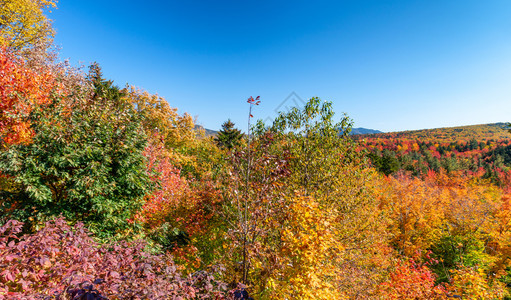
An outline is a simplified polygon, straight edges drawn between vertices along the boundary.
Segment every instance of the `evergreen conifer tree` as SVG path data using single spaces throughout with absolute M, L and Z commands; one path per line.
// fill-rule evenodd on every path
M 222 124 L 222 128 L 217 135 L 215 139 L 218 146 L 222 148 L 231 149 L 234 147 L 239 145 L 243 136 L 240 130 L 234 127 L 235 124 L 229 119 Z

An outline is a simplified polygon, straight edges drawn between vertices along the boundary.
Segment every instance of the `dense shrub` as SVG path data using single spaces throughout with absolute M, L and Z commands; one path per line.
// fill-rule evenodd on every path
M 49 103 L 33 108 L 28 117 L 30 129 L 34 134 L 30 143 L 13 145 L 6 150 L 0 152 L 0 172 L 10 177 L 17 188 L 8 190 L 0 195 L 0 203 L 4 208 L 15 208 L 9 217 L 36 225 L 61 214 L 68 220 L 84 222 L 97 236 L 106 237 L 117 235 L 130 228 L 129 220 L 142 205 L 142 199 L 153 187 L 146 170 L 146 158 L 142 155 L 147 143 L 139 117 L 131 105 L 122 99 L 123 93 L 109 81 L 102 79 L 99 68 L 92 66 L 89 81 L 94 89 L 91 96 L 87 90 L 63 97 L 56 95 L 52 96 Z
M 170 256 L 152 254 L 145 251 L 143 242 L 119 242 L 100 245 L 95 242 L 80 222 L 71 228 L 64 219 L 60 218 L 53 221 L 47 222 L 45 227 L 34 234 L 19 236 L 23 223 L 12 220 L 0 228 L 0 299 L 67 299 L 71 294 L 78 296 L 88 293 L 113 299 L 224 299 L 225 284 L 216 281 L 211 272 L 201 271 L 186 276 L 182 275 Z M 215 272 L 221 271 L 215 268 Z

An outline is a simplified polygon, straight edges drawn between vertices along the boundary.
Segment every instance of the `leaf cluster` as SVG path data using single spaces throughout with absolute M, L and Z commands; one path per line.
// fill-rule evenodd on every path
M 28 120 L 34 135 L 31 143 L 14 145 L 0 154 L 0 169 L 3 174 L 10 176 L 19 188 L 15 191 L 4 195 L 3 205 L 16 207 L 14 214 L 17 218 L 35 224 L 52 216 L 62 215 L 71 220 L 78 220 L 86 222 L 93 232 L 101 236 L 110 236 L 121 232 L 129 227 L 128 219 L 142 206 L 142 198 L 153 186 L 146 171 L 146 160 L 143 154 L 147 139 L 142 129 L 140 120 L 131 106 L 123 101 L 118 89 L 102 82 L 96 82 L 96 90 L 104 89 L 102 97 L 90 97 L 79 93 L 64 97 L 55 94 L 49 104 L 40 106 L 30 112 Z
M 95 242 L 81 222 L 72 227 L 60 218 L 53 221 L 47 222 L 43 228 L 34 234 L 19 236 L 22 224 L 16 221 L 10 221 L 0 228 L 0 299 L 12 299 L 16 298 L 31 299 L 69 299 L 72 295 L 77 296 L 88 293 L 98 299 L 148 299 L 224 299 L 226 285 L 216 280 L 213 273 L 204 271 L 185 276 L 181 274 L 169 255 L 155 255 L 144 251 L 145 244 L 141 242 L 133 242 L 129 243 L 124 241 L 100 245 Z

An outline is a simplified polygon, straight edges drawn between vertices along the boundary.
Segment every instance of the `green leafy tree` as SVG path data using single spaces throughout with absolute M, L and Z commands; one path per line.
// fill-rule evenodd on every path
M 334 115 L 331 102 L 325 102 L 316 97 L 310 99 L 303 109 L 295 107 L 288 112 L 281 112 L 278 117 L 273 123 L 269 130 L 276 133 L 282 139 L 281 144 L 289 149 L 293 158 L 291 162 L 291 168 L 293 172 L 294 189 L 298 188 L 303 190 L 305 194 L 317 196 L 323 194 L 320 198 L 328 194 L 335 189 L 341 177 L 342 169 L 348 167 L 349 163 L 360 158 L 355 149 L 355 145 L 348 136 L 352 126 L 352 122 L 345 114 L 339 122 L 335 122 Z M 255 131 L 260 132 L 261 128 Z
M 226 177 L 226 188 L 225 219 L 229 228 L 226 240 L 233 241 L 226 256 L 231 258 L 231 266 L 226 262 L 231 274 L 238 275 L 234 279 L 250 285 L 252 295 L 262 299 L 271 298 L 316 299 L 367 298 L 377 271 L 368 264 L 373 254 L 371 250 L 382 238 L 382 229 L 378 228 L 379 213 L 375 192 L 376 173 L 368 168 L 368 164 L 349 137 L 351 122 L 347 116 L 343 116 L 339 122 L 335 121 L 331 103 L 312 97 L 304 108 L 294 108 L 287 112 L 282 112 L 269 128 L 260 121 L 251 129 L 246 148 L 241 148 L 233 154 L 232 168 Z M 371 279 L 362 284 L 355 281 L 350 274 L 363 274 Z M 250 105 L 258 105 L 257 99 L 249 98 Z
M 222 128 L 219 132 L 215 138 L 217 145 L 222 148 L 231 149 L 235 147 L 240 145 L 243 135 L 240 130 L 234 127 L 235 124 L 229 119 L 222 124 Z
M 62 215 L 69 220 L 77 220 L 85 222 L 91 230 L 101 237 L 110 236 L 121 232 L 130 226 L 128 219 L 142 206 L 142 199 L 152 185 L 146 170 L 143 152 L 146 145 L 146 138 L 138 116 L 132 106 L 122 100 L 122 93 L 109 82 L 101 78 L 99 68 L 92 68 L 89 78 L 95 78 L 91 83 L 94 87 L 94 94 L 78 91 L 74 94 L 64 98 L 54 95 L 50 104 L 42 106 L 32 111 L 29 118 L 34 135 L 32 143 L 13 146 L 0 154 L 0 173 L 12 177 L 18 188 L 14 191 L 3 193 L 3 206 L 13 209 L 12 214 L 19 219 L 37 225 L 52 216 Z

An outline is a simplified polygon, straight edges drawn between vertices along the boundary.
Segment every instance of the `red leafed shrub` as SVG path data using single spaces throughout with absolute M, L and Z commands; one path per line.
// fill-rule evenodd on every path
M 387 281 L 381 284 L 380 289 L 383 299 L 444 299 L 446 295 L 446 291 L 444 287 L 440 285 L 435 285 L 436 275 L 427 267 L 427 263 L 424 264 L 418 263 L 412 259 L 398 262 L 394 270 Z
M 100 299 L 99 295 L 110 299 L 224 299 L 226 285 L 215 280 L 212 273 L 203 271 L 186 276 L 180 274 L 170 256 L 150 254 L 144 251 L 145 244 L 141 242 L 119 242 L 101 245 L 95 242 L 80 222 L 72 227 L 60 218 L 47 223 L 45 227 L 36 233 L 19 237 L 23 224 L 16 221 L 10 221 L 0 228 L 0 299 L 88 299 L 88 295 L 97 297 L 89 299 Z
M 149 173 L 152 181 L 159 184 L 159 188 L 145 197 L 145 203 L 141 211 L 135 217 L 136 220 L 140 221 L 150 228 L 154 228 L 162 225 L 165 221 L 166 216 L 172 211 L 177 210 L 184 195 L 188 190 L 188 186 L 186 180 L 180 176 L 180 171 L 172 165 L 171 160 L 168 153 L 165 149 L 162 143 L 151 142 L 145 149 L 144 154 L 148 160 L 147 167 Z

